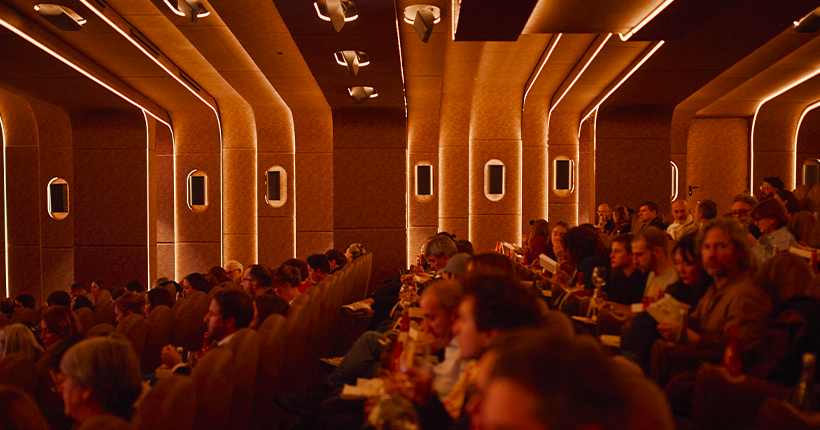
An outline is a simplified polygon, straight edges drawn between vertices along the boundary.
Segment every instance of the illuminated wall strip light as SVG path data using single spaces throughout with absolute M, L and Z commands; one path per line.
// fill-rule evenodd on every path
M 581 124 L 606 101 L 609 96 L 610 96 L 642 66 L 665 42 L 663 40 L 656 42 L 648 48 L 637 62 L 624 74 L 620 77 L 615 85 L 611 85 L 610 88 L 603 96 L 599 95 L 596 102 L 594 100 L 592 105 L 582 112 L 582 117 L 579 126 L 579 137 L 580 135 Z
M 797 189 L 797 177 L 798 173 L 797 156 L 797 150 L 799 131 L 803 120 L 808 113 L 813 110 L 820 106 L 820 100 L 810 105 L 803 110 L 797 124 L 794 135 L 793 156 L 793 161 L 794 179 L 792 189 Z
M 547 48 L 546 55 L 542 58 L 541 63 L 537 71 L 533 77 L 529 82 L 526 88 L 522 104 L 522 111 L 526 102 L 527 96 L 529 92 L 536 82 L 540 74 L 547 63 L 562 36 L 562 33 L 556 33 L 551 39 Z
M 643 27 L 647 24 L 659 14 L 675 0 L 665 0 L 662 4 L 655 9 L 636 26 L 629 31 L 625 34 L 619 34 L 619 36 L 622 41 L 626 41 L 629 39 Z
M 677 165 L 672 161 L 670 161 L 671 166 L 674 170 L 674 192 L 672 196 L 671 197 L 671 201 L 673 202 L 677 199 L 679 192 L 678 190 L 679 186 L 679 169 Z
M 147 276 L 148 280 L 146 285 L 150 287 L 152 285 L 151 266 L 151 203 L 150 198 L 151 194 L 150 155 L 150 131 L 147 117 L 144 112 L 146 128 L 146 210 L 147 208 L 146 216 L 147 230 L 146 228 L 147 239 L 146 243 L 147 253 Z
M 223 134 L 220 115 L 217 107 L 213 105 L 203 98 L 199 93 L 195 91 L 186 83 L 149 52 L 139 43 L 107 17 L 100 11 L 91 5 L 88 0 L 79 0 L 87 7 L 141 51 L 147 57 L 153 61 L 169 75 L 215 112 L 216 117 L 219 130 L 220 148 L 220 182 L 224 181 L 223 162 L 223 153 L 222 149 L 223 143 Z M 221 265 L 224 266 L 224 203 L 222 196 L 222 188 L 220 185 L 220 243 L 221 255 L 220 257 Z
M 757 106 L 753 117 L 750 138 L 750 154 L 749 191 L 753 193 L 754 187 L 754 140 L 756 121 L 760 110 L 764 104 L 797 86 L 820 74 L 820 68 L 817 68 L 810 73 L 795 81 L 787 86 L 763 99 Z
M 8 210 L 7 193 L 8 186 L 7 173 L 6 150 L 7 144 L 6 139 L 5 128 L 3 122 L 2 116 L 0 116 L 0 132 L 2 135 L 3 153 L 3 187 L 4 191 L 3 195 L 4 207 L 4 224 L 5 268 L 5 291 L 6 297 L 11 297 L 9 284 L 10 280 L 9 271 L 9 257 Z
M 571 82 L 564 91 L 559 97 L 557 101 L 550 107 L 549 111 L 550 115 L 551 113 L 568 93 L 577 81 L 583 74 L 588 67 L 593 61 L 611 37 L 613 33 L 608 33 L 605 37 L 603 41 L 599 45 L 581 69 L 576 75 Z
M 170 124 L 157 115 L 130 98 L 83 69 L 69 60 L 44 45 L 27 34 L 23 32 L 0 18 L 0 25 L 21 37 L 27 41 L 73 69 L 83 75 L 95 82 L 134 106 L 146 112 L 160 122 L 170 127 Z

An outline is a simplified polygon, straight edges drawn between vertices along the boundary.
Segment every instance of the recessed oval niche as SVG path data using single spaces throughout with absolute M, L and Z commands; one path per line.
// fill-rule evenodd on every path
M 63 220 L 69 215 L 69 186 L 66 180 L 62 178 L 56 177 L 49 181 L 47 188 L 47 208 L 49 216 L 56 220 Z
M 198 213 L 205 211 L 208 207 L 208 176 L 204 171 L 194 170 L 187 176 L 187 204 L 191 211 Z

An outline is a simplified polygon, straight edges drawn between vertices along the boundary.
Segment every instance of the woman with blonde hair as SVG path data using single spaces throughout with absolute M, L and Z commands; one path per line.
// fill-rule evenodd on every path
M 37 341 L 31 329 L 22 324 L 17 323 L 4 327 L 3 330 L 5 334 L 5 341 L 3 347 L 3 355 L 4 357 L 14 353 L 22 353 L 28 355 L 35 363 L 38 359 L 43 350 Z
M 349 246 L 345 252 L 345 256 L 348 260 L 348 262 L 351 262 L 358 258 L 362 256 L 366 251 L 360 243 L 354 243 Z

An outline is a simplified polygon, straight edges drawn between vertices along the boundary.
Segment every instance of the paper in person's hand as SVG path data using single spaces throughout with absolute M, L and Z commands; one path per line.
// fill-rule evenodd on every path
M 679 301 L 667 293 L 663 298 L 649 305 L 646 311 L 659 323 L 677 323 L 681 322 L 681 309 L 684 313 L 688 313 L 690 305 Z

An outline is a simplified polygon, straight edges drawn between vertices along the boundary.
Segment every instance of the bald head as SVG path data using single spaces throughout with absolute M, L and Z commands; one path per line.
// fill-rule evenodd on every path
M 608 221 L 608 220 L 612 219 L 613 212 L 611 206 L 605 203 L 598 206 L 597 213 L 599 217 L 600 218 Z
M 672 213 L 674 221 L 679 224 L 684 224 L 689 216 L 689 210 L 687 201 L 684 199 L 679 199 L 672 203 Z

